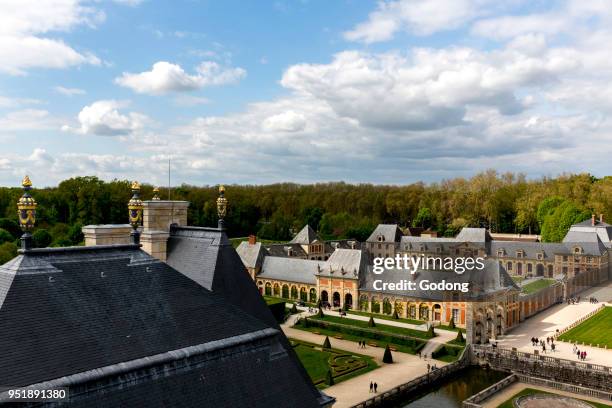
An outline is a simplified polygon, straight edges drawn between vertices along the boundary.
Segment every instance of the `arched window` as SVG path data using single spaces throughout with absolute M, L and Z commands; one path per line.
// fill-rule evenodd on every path
M 317 302 L 317 296 L 316 289 L 312 288 L 311 287 L 309 294 L 310 302 L 313 303 Z
M 281 297 L 287 299 L 289 298 L 289 288 L 286 284 L 282 286 L 282 290 Z
M 265 285 L 265 295 L 267 296 L 271 296 L 272 294 L 272 286 L 270 282 L 267 282 Z

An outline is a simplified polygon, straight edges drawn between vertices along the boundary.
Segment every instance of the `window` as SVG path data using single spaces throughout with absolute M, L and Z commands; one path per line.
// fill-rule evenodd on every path
M 568 270 L 567 266 L 563 266 L 562 271 L 564 274 L 567 274 Z
M 504 255 L 504 250 L 502 249 L 498 250 L 497 253 L 498 257 L 503 257 Z
M 512 262 L 508 262 L 507 265 L 507 269 L 508 271 L 512 271 L 513 266 Z
M 532 269 L 533 265 L 530 263 L 528 264 L 527 265 L 527 269 L 528 273 L 531 273 L 533 268 Z
M 537 255 L 537 259 L 540 260 L 544 259 L 543 258 L 543 253 L 538 253 Z
M 454 320 L 455 324 L 458 324 L 459 322 L 459 309 L 452 308 L 452 319 Z
M 581 251 L 580 247 L 575 247 L 574 249 L 574 253 L 577 254 L 581 252 Z
M 516 256 L 518 258 L 523 258 L 524 256 L 524 252 L 522 250 L 518 250 L 520 251 L 517 251 Z
M 568 260 L 568 256 L 565 256 L 564 254 L 563 258 L 563 262 L 567 262 Z
M 379 242 L 378 247 L 379 250 L 380 248 L 381 250 L 382 246 Z

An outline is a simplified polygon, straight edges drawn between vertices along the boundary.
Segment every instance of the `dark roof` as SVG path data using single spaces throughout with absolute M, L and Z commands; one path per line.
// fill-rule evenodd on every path
M 252 244 L 247 241 L 242 241 L 236 249 L 236 251 L 240 257 L 244 265 L 248 268 L 256 268 L 261 266 L 266 251 L 262 246 L 261 242 L 257 242 Z
M 162 262 L 150 256 L 134 245 L 108 246 L 29 250 L 0 267 L 0 349 L 0 383 L 4 386 L 23 386 L 49 381 L 80 389 L 85 402 L 81 406 L 109 406 L 186 407 L 200 405 L 204 401 L 219 401 L 215 406 L 242 406 L 247 397 L 250 405 L 266 407 L 279 400 L 287 406 L 315 407 L 320 394 L 314 393 L 312 383 L 304 380 L 290 353 L 270 351 L 284 350 L 286 339 L 276 328 L 233 305 L 219 293 L 213 293 Z M 253 389 L 250 384 L 257 384 L 258 378 L 265 378 L 275 386 Z M 263 361 L 258 353 L 265 351 L 258 342 L 266 342 L 268 355 Z M 78 384 L 86 381 L 97 381 L 97 386 Z M 154 375 L 142 375 L 147 370 L 156 370 Z M 202 361 L 201 367 L 193 359 Z M 225 357 L 219 361 L 219 352 Z
M 264 248 L 266 252 L 266 255 L 282 257 L 289 257 L 289 251 L 290 249 L 292 254 L 291 257 L 294 258 L 307 258 L 307 254 L 300 244 L 294 243 L 277 243 L 273 244 L 265 245 Z
M 395 242 L 399 242 L 403 234 L 398 225 L 396 224 L 378 224 L 374 231 L 372 233 L 367 240 L 367 242 L 377 242 L 381 239 L 383 241 L 392 243 Z
M 225 299 L 246 313 L 264 322 L 271 327 L 281 329 L 267 306 L 256 285 L 248 273 L 241 259 L 231 244 L 224 231 L 216 228 L 190 227 L 173 226 L 170 231 L 170 236 L 168 240 L 167 261 L 169 265 L 204 287 L 216 293 L 223 295 Z M 293 363 L 303 380 L 310 385 L 312 395 L 320 399 L 321 394 L 313 385 L 306 371 L 298 360 L 286 337 L 282 336 L 281 340 Z
M 311 260 L 296 258 L 265 256 L 261 271 L 257 276 L 259 278 L 279 280 L 291 282 L 302 283 L 316 285 L 316 274 L 319 268 L 321 268 L 326 264 L 322 261 Z
M 294 243 L 304 245 L 306 245 L 320 240 L 316 232 L 307 224 L 298 232 L 290 242 L 290 243 Z

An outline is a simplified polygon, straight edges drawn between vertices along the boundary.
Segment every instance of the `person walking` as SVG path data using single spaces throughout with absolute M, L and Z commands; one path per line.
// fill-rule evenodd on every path
M 370 383 L 370 388 L 369 392 L 371 393 L 373 392 L 373 388 L 374 386 L 372 380 Z
M 374 393 L 377 393 L 377 389 L 378 385 L 375 381 L 374 383 Z

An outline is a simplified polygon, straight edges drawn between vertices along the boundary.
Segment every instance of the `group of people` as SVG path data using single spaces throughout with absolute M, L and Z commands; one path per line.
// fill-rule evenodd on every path
M 377 393 L 378 384 L 376 382 L 372 382 L 371 380 L 370 385 L 370 391 L 368 392 L 373 393 L 371 392 Z
M 584 361 L 586 360 L 587 352 L 585 351 L 580 351 L 577 346 L 578 345 L 574 345 L 573 350 L 579 360 Z
M 365 349 L 366 347 L 366 341 L 360 341 L 358 342 L 359 344 L 359 348 L 361 348 Z
M 595 304 L 599 303 L 598 299 L 594 297 L 590 297 L 589 300 L 589 301 L 591 304 Z
M 567 298 L 567 304 L 569 305 L 576 304 L 580 303 L 580 296 L 577 297 Z
M 548 337 L 544 340 L 533 337 L 531 338 L 532 346 L 536 347 L 537 345 L 541 346 L 543 352 L 546 353 L 547 351 L 547 344 L 551 350 L 554 352 L 556 350 L 556 346 L 554 342 L 554 337 Z
M 437 368 L 436 364 L 430 365 L 428 362 L 427 367 L 428 374 L 431 371 L 433 371 L 437 369 Z

